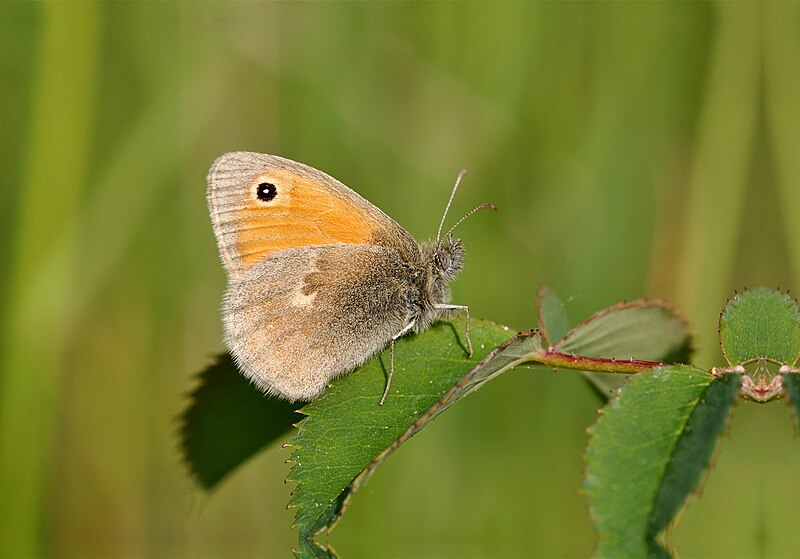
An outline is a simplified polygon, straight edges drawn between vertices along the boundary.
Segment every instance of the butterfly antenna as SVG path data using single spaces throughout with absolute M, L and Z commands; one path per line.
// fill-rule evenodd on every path
M 454 198 L 456 192 L 463 178 L 467 174 L 467 170 L 463 169 L 459 174 L 457 178 L 453 188 L 437 232 L 437 242 L 439 242 L 441 234 L 442 229 L 452 202 Z
M 490 209 L 497 212 L 497 208 L 494 204 L 488 203 L 484 203 L 477 206 L 468 212 L 462 217 L 448 230 L 447 235 L 449 238 L 452 233 L 454 229 L 466 219 L 478 211 L 482 209 Z

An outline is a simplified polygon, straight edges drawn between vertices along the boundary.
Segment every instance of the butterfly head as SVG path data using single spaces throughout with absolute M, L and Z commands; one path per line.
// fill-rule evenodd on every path
M 465 257 L 465 251 L 460 239 L 454 239 L 452 234 L 455 228 L 471 215 L 481 209 L 497 209 L 493 204 L 482 204 L 472 209 L 460 219 L 442 236 L 442 230 L 453 199 L 461 181 L 466 174 L 466 170 L 462 170 L 458 175 L 440 223 L 433 251 L 433 264 L 438 277 L 446 284 L 454 280 L 463 268 Z
M 465 249 L 460 239 L 454 239 L 448 236 L 448 238 L 437 241 L 433 258 L 435 268 L 442 280 L 446 283 L 452 282 L 463 269 L 465 258 Z

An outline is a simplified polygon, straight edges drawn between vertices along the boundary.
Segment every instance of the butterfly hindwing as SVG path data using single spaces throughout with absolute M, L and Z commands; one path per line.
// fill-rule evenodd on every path
M 408 289 L 414 282 L 400 254 L 392 248 L 382 246 L 338 244 L 298 248 L 279 252 L 247 269 L 239 278 L 231 281 L 223 304 L 227 343 L 239 365 L 247 376 L 264 391 L 291 400 L 309 400 L 322 391 L 331 379 L 358 366 L 383 347 L 408 322 L 410 311 L 408 304 L 416 295 Z

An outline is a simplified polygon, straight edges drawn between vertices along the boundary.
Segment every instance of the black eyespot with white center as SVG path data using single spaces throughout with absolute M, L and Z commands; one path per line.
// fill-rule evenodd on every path
M 256 192 L 258 199 L 264 202 L 268 202 L 274 199 L 277 194 L 277 189 L 275 185 L 271 183 L 265 182 L 261 182 L 257 187 Z

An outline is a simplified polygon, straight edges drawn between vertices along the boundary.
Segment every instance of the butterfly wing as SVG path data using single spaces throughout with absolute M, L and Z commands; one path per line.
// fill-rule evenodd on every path
M 282 250 L 255 264 L 229 283 L 223 310 L 227 344 L 243 373 L 264 391 L 292 401 L 313 399 L 325 388 L 330 380 L 357 367 L 386 345 L 388 341 L 408 323 L 411 312 L 409 302 L 413 297 L 413 271 L 394 248 L 375 245 L 334 244 Z
M 291 400 L 314 399 L 331 379 L 365 362 L 407 324 L 419 295 L 420 248 L 411 236 L 383 212 L 335 179 L 311 167 L 275 156 L 236 151 L 218 158 L 208 175 L 208 203 L 219 248 L 229 279 L 223 309 L 226 342 L 243 373 L 265 391 Z
M 419 251 L 414 239 L 399 225 L 375 206 L 335 179 L 311 167 L 281 157 L 251 152 L 232 152 L 219 157 L 209 170 L 207 200 L 220 253 L 229 277 L 234 278 L 252 266 L 279 251 L 310 246 L 339 244 L 391 246 L 408 260 L 417 260 Z

